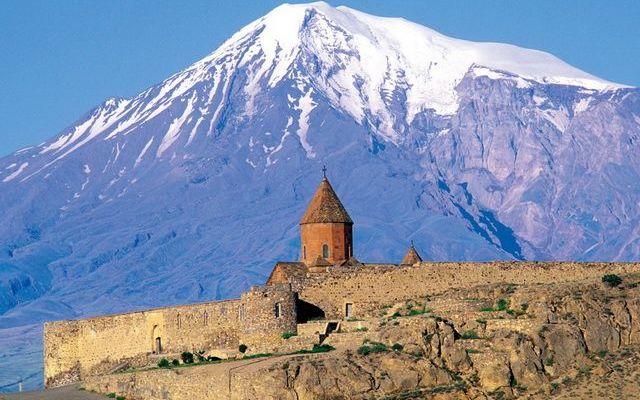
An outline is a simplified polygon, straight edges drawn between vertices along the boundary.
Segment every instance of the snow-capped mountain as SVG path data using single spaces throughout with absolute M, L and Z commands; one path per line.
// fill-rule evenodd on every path
M 131 99 L 110 98 L 50 140 L 0 159 L 0 334 L 1 353 L 28 352 L 35 361 L 40 355 L 32 343 L 40 330 L 30 323 L 231 296 L 264 279 L 275 260 L 298 258 L 298 221 L 321 176 L 320 167 L 326 163 L 333 184 L 355 222 L 355 254 L 364 261 L 399 260 L 412 238 L 427 259 L 514 259 L 638 260 L 640 251 L 640 91 L 591 76 L 546 53 L 503 44 L 470 42 L 447 37 L 404 19 L 375 17 L 352 9 L 317 3 L 305 5 L 283 5 L 238 32 L 210 55 Z M 0 366 L 0 386 L 17 380 L 18 372 L 39 383 L 34 360 L 22 371 Z

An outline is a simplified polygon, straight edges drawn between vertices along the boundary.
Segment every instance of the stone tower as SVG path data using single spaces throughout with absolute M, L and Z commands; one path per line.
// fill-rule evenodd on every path
M 307 265 L 323 266 L 341 264 L 353 256 L 352 239 L 352 230 L 353 222 L 335 192 L 325 175 L 314 195 L 300 223 L 301 229 L 301 261 Z

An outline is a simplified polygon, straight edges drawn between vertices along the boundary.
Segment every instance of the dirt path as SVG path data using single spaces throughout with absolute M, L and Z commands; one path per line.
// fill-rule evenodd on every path
M 105 396 L 98 394 L 81 390 L 75 385 L 66 386 L 45 391 L 40 391 L 6 394 L 0 394 L 0 400 L 98 400 L 96 399 L 104 400 Z

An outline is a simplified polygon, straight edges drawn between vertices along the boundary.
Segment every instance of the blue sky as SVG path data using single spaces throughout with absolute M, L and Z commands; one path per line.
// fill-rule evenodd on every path
M 0 8 L 0 157 L 24 146 L 38 143 L 53 136 L 107 97 L 135 95 L 211 52 L 229 36 L 246 24 L 266 13 L 281 2 L 268 0 L 254 1 L 149 1 L 143 0 L 81 1 L 77 0 L 51 1 L 8 0 Z M 372 14 L 403 17 L 430 27 L 447 35 L 470 40 L 503 42 L 546 51 L 583 70 L 611 81 L 640 87 L 640 1 L 632 0 L 538 0 L 534 1 L 490 0 L 447 1 L 443 0 L 406 0 L 400 1 L 328 0 L 334 6 L 343 4 Z

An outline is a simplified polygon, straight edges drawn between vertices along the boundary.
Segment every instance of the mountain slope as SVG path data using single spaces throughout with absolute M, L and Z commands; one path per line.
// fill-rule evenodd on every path
M 427 259 L 443 260 L 532 259 L 631 260 L 640 255 L 640 91 L 593 77 L 545 53 L 502 44 L 478 43 L 452 39 L 405 20 L 375 17 L 344 7 L 333 8 L 324 3 L 283 5 L 239 31 L 210 55 L 131 99 L 108 99 L 51 140 L 0 159 L 0 268 L 0 329 L 65 318 L 232 296 L 264 279 L 275 260 L 298 258 L 298 222 L 326 163 L 332 183 L 355 222 L 355 254 L 364 261 L 400 260 L 411 238 Z

